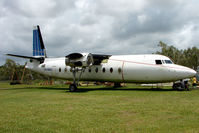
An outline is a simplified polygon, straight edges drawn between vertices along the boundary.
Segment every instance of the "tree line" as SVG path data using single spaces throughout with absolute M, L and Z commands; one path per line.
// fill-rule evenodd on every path
M 23 78 L 23 82 L 28 82 L 34 80 L 47 80 L 48 78 L 48 77 L 32 71 L 28 69 L 25 69 L 25 65 L 21 65 L 10 59 L 7 59 L 4 65 L 0 66 L 0 81 L 5 81 L 9 80 L 9 81 L 13 79 L 14 80 L 21 80 L 22 76 Z
M 199 65 L 199 50 L 197 47 L 193 47 L 185 49 L 179 49 L 171 45 L 172 46 L 170 46 L 165 43 L 161 41 L 160 41 L 158 45 L 160 47 L 160 51 L 157 51 L 156 54 L 159 54 L 164 55 L 168 57 L 176 64 L 186 66 L 195 70 L 197 70 L 197 68 Z M 24 81 L 27 82 L 31 81 L 32 80 L 47 80 L 48 78 L 48 77 L 32 71 L 28 69 L 24 70 L 25 65 L 21 65 L 10 59 L 7 59 L 4 65 L 0 66 L 0 80 L 9 80 L 13 79 L 17 80 L 21 80 L 21 78 L 24 72 Z
M 164 55 L 168 57 L 176 64 L 177 64 L 181 65 L 186 66 L 195 70 L 197 70 L 197 68 L 199 65 L 199 49 L 197 47 L 193 47 L 189 48 L 182 50 L 184 49 L 178 49 L 175 47 L 171 45 L 172 46 L 169 46 L 165 43 L 161 41 L 160 41 L 158 45 L 161 49 L 161 50 L 156 52 L 156 54 L 159 54 Z

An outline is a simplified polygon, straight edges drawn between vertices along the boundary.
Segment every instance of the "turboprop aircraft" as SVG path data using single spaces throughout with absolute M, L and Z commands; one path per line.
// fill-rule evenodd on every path
M 131 83 L 156 83 L 173 82 L 173 89 L 186 88 L 181 84 L 175 82 L 183 79 L 192 77 L 196 75 L 196 71 L 187 67 L 181 66 L 173 63 L 168 57 L 161 55 L 154 54 L 134 55 L 110 55 L 87 53 L 73 53 L 69 54 L 64 57 L 56 58 L 51 58 L 47 57 L 47 56 L 40 29 L 40 26 L 35 26 L 33 30 L 33 56 L 16 55 L 12 54 L 7 54 L 8 56 L 12 56 L 22 58 L 29 59 L 27 63 L 26 68 L 30 69 L 36 72 L 53 77 L 71 80 L 74 82 L 69 86 L 69 91 L 73 92 L 77 90 L 77 87 L 79 80 L 90 81 L 103 81 L 119 83 L 124 83 L 122 82 Z

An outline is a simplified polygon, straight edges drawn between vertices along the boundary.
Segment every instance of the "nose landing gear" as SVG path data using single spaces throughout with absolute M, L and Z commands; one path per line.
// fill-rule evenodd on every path
M 183 91 L 187 90 L 185 91 L 190 91 L 191 90 L 189 86 L 188 80 L 181 80 L 172 84 L 174 85 L 172 86 L 173 90 Z

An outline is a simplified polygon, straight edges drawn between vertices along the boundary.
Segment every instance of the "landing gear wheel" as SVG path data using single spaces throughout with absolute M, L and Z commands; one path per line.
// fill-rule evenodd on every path
M 77 91 L 77 87 L 76 84 L 70 84 L 69 89 L 70 92 L 76 92 Z
M 172 90 L 178 90 L 178 85 L 177 84 L 173 84 L 172 88 L 174 89 Z

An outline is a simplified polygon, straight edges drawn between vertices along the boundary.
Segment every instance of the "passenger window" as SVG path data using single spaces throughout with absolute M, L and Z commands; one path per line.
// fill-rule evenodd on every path
M 98 72 L 98 68 L 96 66 L 95 72 L 97 73 Z
M 88 71 L 91 73 L 91 69 L 90 67 Z
M 61 68 L 59 68 L 59 72 L 61 72 Z
M 110 68 L 110 72 L 112 73 L 113 72 L 113 68 Z
M 161 60 L 155 60 L 156 64 L 158 65 L 162 64 Z
M 122 70 L 120 69 L 122 68 L 118 68 L 118 73 L 120 74 Z
M 45 66 L 45 64 L 42 64 L 44 65 L 40 66 L 44 68 Z
M 106 69 L 104 68 L 103 67 L 102 72 L 105 73 Z

